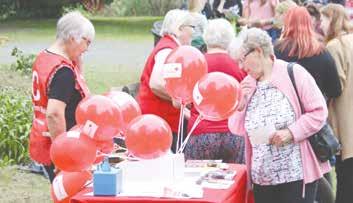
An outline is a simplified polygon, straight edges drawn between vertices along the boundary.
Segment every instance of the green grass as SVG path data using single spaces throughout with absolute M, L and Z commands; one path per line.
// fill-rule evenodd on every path
M 8 166 L 10 167 L 0 168 L 0 202 L 3 203 L 49 203 L 53 201 L 51 201 L 49 189 L 50 187 L 49 181 L 40 175 L 24 172 L 17 170 L 17 166 Z
M 0 87 L 10 87 L 15 89 L 24 94 L 29 94 L 31 89 L 31 76 L 29 75 L 25 75 L 18 72 L 13 71 L 10 69 L 10 65 L 0 65 Z
M 98 68 L 93 66 L 89 66 L 85 67 L 84 75 L 90 90 L 94 94 L 101 94 L 106 92 L 110 90 L 110 88 L 122 86 L 131 83 L 137 82 L 139 78 L 141 70 L 134 68 L 136 67 L 131 68 L 122 66 L 108 65 L 102 65 Z M 0 65 L 0 87 L 11 87 L 16 89 L 25 94 L 30 94 L 31 88 L 31 77 L 11 70 L 9 65 Z
M 84 75 L 89 87 L 91 92 L 96 94 L 100 94 L 104 93 L 108 91 L 113 87 L 117 87 L 129 84 L 138 81 L 140 74 L 140 70 L 134 67 L 131 68 L 122 66 L 108 65 L 104 65 L 100 64 L 100 66 L 105 68 L 98 68 L 93 66 L 89 66 L 85 67 Z
M 100 18 L 96 17 L 91 19 L 91 20 L 95 27 L 96 31 L 96 37 L 100 39 L 109 39 L 140 40 L 151 40 L 153 37 L 150 31 L 154 22 L 163 18 L 161 17 L 130 17 L 108 18 Z M 0 21 L 0 30 L 1 36 L 6 36 L 12 41 L 17 41 L 21 42 L 26 41 L 32 41 L 53 40 L 55 37 L 56 27 L 56 23 L 57 19 L 26 19 L 22 20 L 14 20 Z

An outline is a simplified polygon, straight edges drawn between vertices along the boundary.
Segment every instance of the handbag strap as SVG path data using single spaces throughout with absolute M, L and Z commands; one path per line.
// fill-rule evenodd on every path
M 294 88 L 298 99 L 300 106 L 302 115 L 304 112 L 304 108 L 300 98 L 298 92 L 294 76 L 293 68 L 295 64 L 296 63 L 288 63 L 287 68 L 288 73 Z

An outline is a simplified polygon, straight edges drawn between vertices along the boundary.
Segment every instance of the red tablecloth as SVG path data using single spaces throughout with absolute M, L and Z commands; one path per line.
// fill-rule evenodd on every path
M 236 170 L 237 174 L 235 177 L 235 182 L 230 188 L 222 190 L 208 189 L 204 189 L 204 197 L 200 199 L 178 199 L 160 198 L 138 197 L 105 197 L 85 196 L 84 194 L 92 191 L 92 188 L 86 188 L 71 198 L 71 203 L 111 203 L 115 202 L 122 203 L 148 203 L 152 202 L 165 203 L 171 203 L 175 202 L 180 203 L 180 202 L 203 203 L 245 203 L 246 183 L 247 176 L 246 175 L 246 169 L 245 165 L 231 164 L 229 168 Z

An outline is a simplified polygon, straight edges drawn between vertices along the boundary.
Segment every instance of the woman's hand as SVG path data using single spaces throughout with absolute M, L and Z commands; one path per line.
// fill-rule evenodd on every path
M 250 97 L 251 91 L 251 87 L 250 83 L 249 83 L 244 80 L 243 80 L 240 85 L 242 92 L 241 90 L 242 96 L 239 102 L 237 110 L 240 111 L 242 111 L 246 106 L 246 104 Z
M 172 104 L 174 108 L 180 109 L 181 105 L 181 103 L 179 101 L 172 99 Z
M 284 146 L 284 145 L 289 143 L 293 140 L 293 136 L 290 130 L 288 129 L 282 129 L 284 130 L 280 130 L 276 131 L 270 139 L 270 144 L 274 145 L 278 147 Z

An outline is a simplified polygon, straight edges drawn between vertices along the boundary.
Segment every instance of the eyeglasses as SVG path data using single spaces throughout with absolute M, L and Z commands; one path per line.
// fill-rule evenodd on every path
M 81 38 L 87 42 L 87 46 L 89 46 L 91 44 L 91 40 L 87 39 L 89 38 L 83 37 Z
M 192 27 L 190 28 L 195 29 L 196 26 L 192 25 L 182 25 L 182 27 Z
M 238 60 L 239 64 L 241 64 L 245 61 L 247 56 L 254 51 L 255 51 L 255 48 L 252 48 L 248 51 Z

